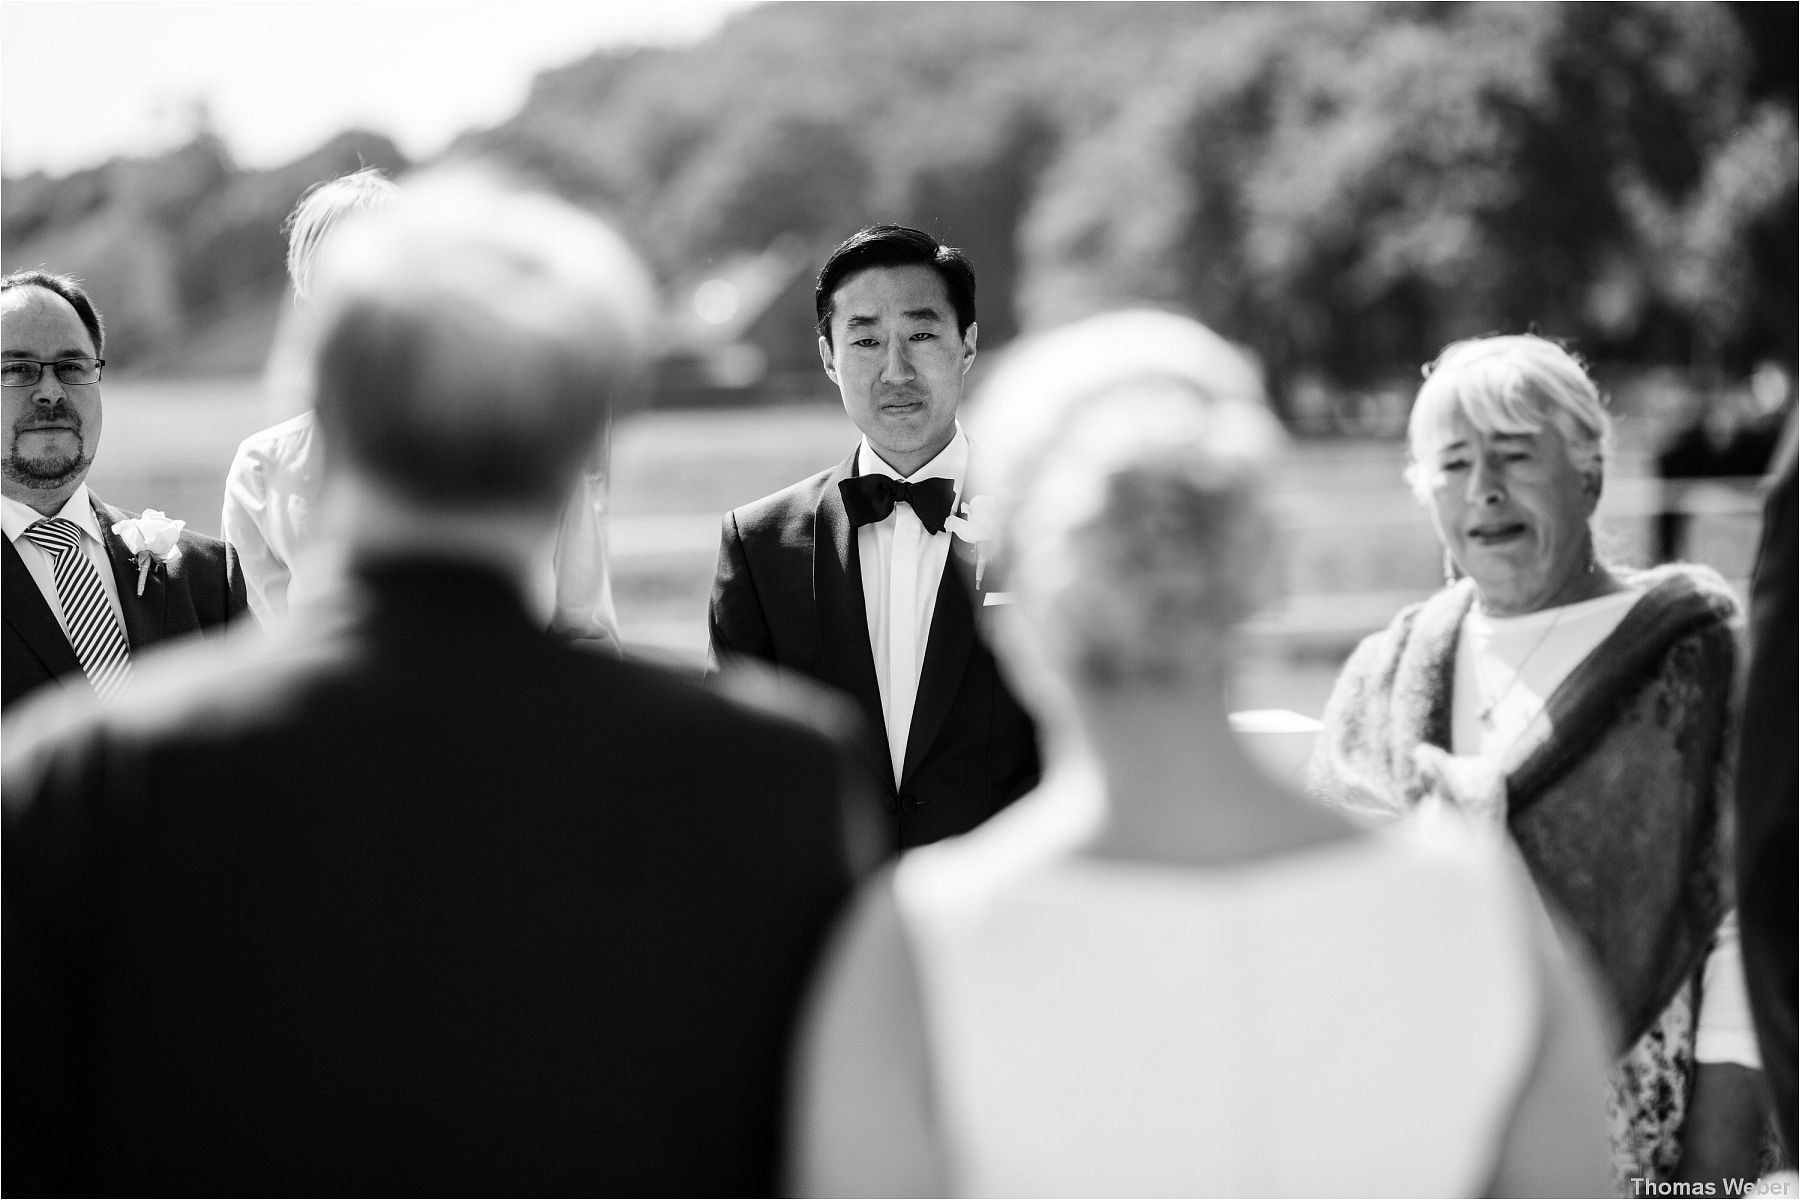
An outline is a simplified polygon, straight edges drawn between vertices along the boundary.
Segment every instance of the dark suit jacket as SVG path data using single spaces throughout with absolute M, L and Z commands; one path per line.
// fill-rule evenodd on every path
M 139 570 L 134 557 L 111 528 L 113 523 L 138 516 L 93 498 L 93 505 L 112 566 L 124 619 L 126 636 L 135 655 L 156 642 L 215 631 L 247 612 L 245 587 L 233 549 L 225 542 L 184 531 L 179 538 L 180 556 L 171 564 L 154 563 L 144 579 L 143 595 L 138 595 Z M 74 650 L 10 539 L 3 540 L 4 576 L 0 583 L 4 612 L 4 631 L 0 651 L 0 707 L 9 708 L 21 697 L 54 680 L 66 687 L 92 691 Z
M 650 667 L 555 645 L 507 582 L 476 568 L 420 559 L 361 567 L 362 592 L 273 636 L 255 630 L 163 655 L 118 702 L 54 694 L 9 718 L 3 785 L 4 1191 L 103 1193 L 774 1195 L 785 1046 L 805 976 L 850 882 L 839 851 L 837 752 L 824 735 Z
M 1787 1160 L 1793 1162 L 1796 1149 L 1796 1090 L 1797 1009 L 1800 1005 L 1800 971 L 1796 951 L 1800 889 L 1796 847 L 1800 842 L 1800 773 L 1795 736 L 1796 693 L 1800 688 L 1800 650 L 1795 639 L 1800 620 L 1797 506 L 1799 464 L 1791 419 L 1772 473 L 1773 488 L 1766 503 L 1761 545 L 1751 588 L 1749 618 L 1750 652 L 1736 785 L 1736 868 L 1745 975 L 1765 1069 L 1774 1097 Z
M 924 844 L 971 829 L 1032 787 L 1039 776 L 1040 762 L 1034 723 L 1010 691 L 978 632 L 973 546 L 955 541 L 937 596 L 900 783 L 895 787 L 867 626 L 856 532 L 848 520 L 837 484 L 855 470 L 855 453 L 837 467 L 727 514 L 708 618 L 714 661 L 750 656 L 804 673 L 852 696 L 865 719 L 863 750 L 871 775 L 883 785 L 897 849 Z

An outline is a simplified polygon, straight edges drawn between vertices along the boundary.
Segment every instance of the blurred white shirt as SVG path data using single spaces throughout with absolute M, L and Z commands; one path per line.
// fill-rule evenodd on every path
M 251 610 L 265 628 L 285 621 L 291 606 L 328 591 L 340 564 L 311 538 L 311 522 L 323 480 L 323 444 L 310 411 L 254 434 L 242 442 L 227 474 L 221 525 L 223 538 L 237 549 Z M 601 470 L 587 470 L 565 506 L 552 552 L 533 571 L 532 606 L 553 633 L 573 641 L 607 644 L 616 652 L 620 645 L 609 575 L 605 534 L 606 480 Z

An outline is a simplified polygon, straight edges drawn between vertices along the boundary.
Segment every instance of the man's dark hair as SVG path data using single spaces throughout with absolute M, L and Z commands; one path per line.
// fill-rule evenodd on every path
M 41 287 L 58 295 L 72 306 L 91 337 L 96 358 L 103 355 L 104 345 L 102 319 L 85 290 L 73 277 L 49 272 L 40 268 L 9 273 L 0 279 L 0 293 L 18 287 L 32 286 Z
M 976 283 L 971 263 L 960 249 L 942 244 L 925 232 L 907 227 L 887 224 L 866 227 L 839 243 L 820 271 L 815 288 L 816 331 L 830 344 L 832 339 L 830 326 L 835 292 L 846 279 L 867 269 L 921 265 L 934 269 L 943 280 L 956 316 L 958 332 L 964 335 L 976 319 L 975 299 Z

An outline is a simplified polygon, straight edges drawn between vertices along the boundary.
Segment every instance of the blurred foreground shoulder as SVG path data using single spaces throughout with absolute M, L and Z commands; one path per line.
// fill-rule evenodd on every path
M 788 1127 L 787 1190 L 797 1196 L 950 1196 L 950 1170 L 940 1143 L 921 983 L 894 894 L 892 870 L 866 883 L 840 922 L 814 984 L 795 1049 Z
M 866 878 L 898 848 L 893 843 L 892 824 L 866 764 L 866 729 L 847 698 L 797 672 L 772 667 L 751 660 L 735 659 L 725 671 L 709 676 L 708 686 L 743 709 L 785 723 L 792 723 L 823 739 L 829 747 L 835 772 L 839 820 L 845 857 L 854 878 Z
M 286 643 L 267 643 L 252 621 L 145 654 L 135 662 L 132 683 L 115 701 L 104 705 L 89 688 L 45 689 L 7 712 L 0 759 L 5 765 L 8 809 L 25 780 L 44 773 L 48 762 L 82 755 L 115 763 L 127 747 L 158 744 L 171 737 L 209 737 L 279 705 L 296 656 Z M 328 646 L 312 651 L 314 659 L 330 651 Z
M 854 740 L 860 728 L 858 717 L 847 701 L 837 693 L 805 676 L 751 661 L 741 661 L 708 679 L 709 689 L 748 711 L 798 724 L 837 743 L 848 744 Z

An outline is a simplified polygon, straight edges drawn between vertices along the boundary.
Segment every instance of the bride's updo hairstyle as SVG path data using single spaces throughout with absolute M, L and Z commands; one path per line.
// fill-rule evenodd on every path
M 1095 317 L 1016 342 L 986 380 L 970 413 L 971 437 L 982 458 L 981 487 L 1004 497 L 992 585 L 1013 593 L 1015 627 L 1033 656 L 1068 681 L 1098 690 L 1179 684 L 1216 671 L 1222 637 L 1272 592 L 1275 530 L 1264 496 L 1270 465 L 1287 440 L 1265 404 L 1260 375 L 1244 353 L 1194 320 L 1146 309 Z

